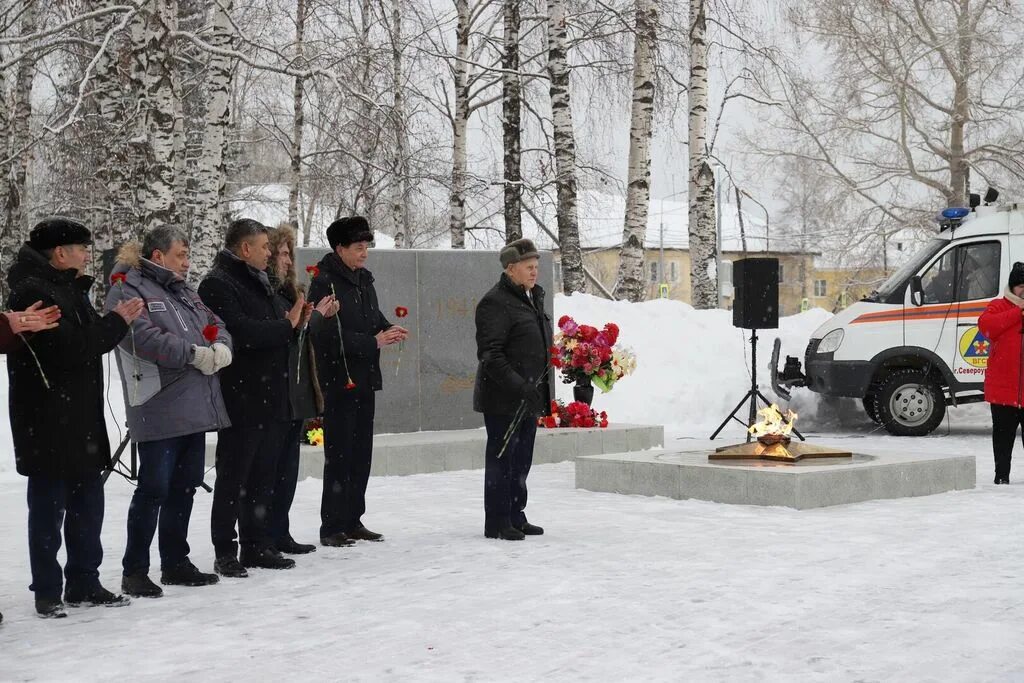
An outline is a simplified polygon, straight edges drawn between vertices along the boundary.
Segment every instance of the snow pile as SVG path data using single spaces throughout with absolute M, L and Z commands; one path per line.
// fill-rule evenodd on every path
M 607 411 L 612 422 L 625 423 L 662 424 L 673 430 L 714 427 L 731 411 L 750 386 L 750 331 L 732 327 L 732 312 L 723 310 L 698 311 L 686 303 L 664 299 L 640 303 L 614 302 L 588 295 L 556 296 L 554 306 L 556 318 L 569 314 L 579 323 L 601 327 L 607 322 L 615 322 L 620 328 L 619 344 L 633 348 L 639 364 L 635 373 L 619 381 L 610 393 L 595 392 L 594 407 L 599 411 Z M 759 331 L 757 348 L 758 380 L 762 392 L 771 399 L 769 365 L 775 336 L 782 340 L 780 358 L 793 354 L 802 360 L 807 343 L 814 330 L 832 316 L 822 309 L 813 309 L 799 315 L 781 318 L 779 330 Z M 816 403 L 814 396 L 803 390 L 807 396 L 794 397 L 794 408 L 799 411 Z M 557 395 L 560 400 L 572 401 L 572 385 L 559 384 Z

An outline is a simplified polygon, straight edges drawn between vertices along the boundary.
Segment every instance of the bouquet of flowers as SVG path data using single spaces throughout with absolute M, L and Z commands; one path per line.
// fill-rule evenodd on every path
M 570 384 L 587 379 L 605 393 L 611 390 L 615 383 L 623 377 L 632 373 L 636 366 L 636 358 L 630 350 L 616 345 L 619 334 L 619 326 L 610 322 L 600 329 L 587 325 L 580 325 L 570 316 L 565 315 L 560 318 L 554 340 L 554 346 L 550 349 L 552 366 L 561 371 L 564 383 Z
M 323 426 L 321 418 L 314 418 L 307 421 L 303 430 L 304 434 L 302 439 L 302 443 L 317 446 L 323 446 Z
M 560 401 L 551 401 L 551 415 L 544 417 L 538 418 L 538 426 L 546 428 L 579 428 L 594 427 L 607 428 L 608 424 L 607 413 L 603 411 L 599 413 L 595 412 L 591 407 L 582 402 L 572 402 L 567 405 Z

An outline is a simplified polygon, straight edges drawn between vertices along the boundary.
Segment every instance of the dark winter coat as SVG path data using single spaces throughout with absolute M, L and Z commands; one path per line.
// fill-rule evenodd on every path
M 206 376 L 191 364 L 195 354 L 194 347 L 211 345 L 202 332 L 209 324 L 219 329 L 215 342 L 231 348 L 232 342 L 224 323 L 201 301 L 197 292 L 175 273 L 141 256 L 139 243 L 130 243 L 121 248 L 113 274 L 125 274 L 126 282 L 110 288 L 104 309 L 112 310 L 120 301 L 137 297 L 142 298 L 146 305 L 143 314 L 131 324 L 135 335 L 127 334 L 117 347 L 117 360 L 122 380 L 129 431 L 134 442 L 153 441 L 218 430 L 230 426 L 218 375 Z
M 307 329 L 306 334 L 302 335 L 301 369 L 299 369 L 300 348 L 298 335 L 294 336 L 289 346 L 288 374 L 289 400 L 289 420 L 311 419 L 323 413 L 323 398 L 316 372 L 316 364 L 311 332 Z M 269 279 L 284 307 L 289 310 L 297 301 L 297 293 L 293 287 L 278 281 L 273 274 L 268 272 Z M 314 310 L 311 317 L 309 327 L 320 324 L 322 320 L 321 314 Z
M 128 331 L 128 324 L 113 311 L 101 317 L 88 301 L 88 293 L 94 280 L 70 270 L 60 271 L 53 268 L 44 255 L 26 245 L 21 248 L 7 277 L 11 292 L 7 306 L 14 310 L 22 310 L 39 300 L 46 306 L 56 304 L 61 310 L 58 328 L 34 334 L 26 347 L 8 356 L 10 414 L 17 470 L 21 475 L 71 479 L 92 475 L 110 466 L 110 449 L 104 416 L 103 355 L 112 350 Z M 31 351 L 36 353 L 49 387 L 45 383 Z
M 22 345 L 22 341 L 12 330 L 9 321 L 5 315 L 0 315 L 0 353 L 6 354 L 17 351 Z
M 503 273 L 499 281 L 478 303 L 475 316 L 478 365 L 473 398 L 475 411 L 489 414 L 514 415 L 529 387 L 536 386 L 540 394 L 541 403 L 528 406 L 532 415 L 545 415 L 549 413 L 551 399 L 549 355 L 553 335 L 551 321 L 544 311 L 544 291 L 538 284 L 532 288 L 532 303 L 524 287 L 516 285 Z
M 318 265 L 319 270 L 310 287 L 309 300 L 315 303 L 333 291 L 342 307 L 337 317 L 340 321 L 348 371 L 358 393 L 382 390 L 382 377 L 380 367 L 380 354 L 375 335 L 393 326 L 380 311 L 372 274 L 366 269 L 353 270 L 347 267 L 336 253 L 332 252 L 324 256 Z M 337 319 L 320 319 L 315 327 L 311 325 L 314 335 L 320 383 L 325 393 L 345 391 L 347 381 L 345 367 L 341 355 Z
M 216 257 L 213 269 L 201 283 L 198 291 L 203 302 L 224 321 L 233 341 L 233 362 L 220 372 L 221 388 L 232 426 L 263 429 L 274 422 L 287 421 L 289 413 L 288 368 L 289 345 L 297 332 L 286 318 L 287 310 L 272 288 L 265 273 L 256 270 L 228 251 L 221 251 Z
M 993 299 L 979 318 L 978 325 L 980 332 L 990 340 L 991 345 L 985 377 L 985 400 L 993 404 L 1024 407 L 1024 382 L 1022 362 L 1022 328 L 1024 324 L 1022 313 L 1024 302 L 1007 291 L 1002 298 Z

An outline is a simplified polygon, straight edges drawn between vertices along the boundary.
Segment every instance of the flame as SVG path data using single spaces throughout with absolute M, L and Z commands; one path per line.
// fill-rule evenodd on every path
M 788 409 L 784 415 L 776 404 L 771 405 L 758 411 L 762 419 L 749 427 L 748 432 L 756 437 L 767 435 L 778 435 L 787 436 L 791 433 L 794 423 L 798 416 L 794 411 Z

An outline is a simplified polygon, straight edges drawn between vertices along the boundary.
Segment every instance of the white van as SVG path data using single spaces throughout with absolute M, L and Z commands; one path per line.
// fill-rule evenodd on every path
M 1024 204 L 978 206 L 977 195 L 972 196 L 973 209 L 946 209 L 940 219 L 940 233 L 868 297 L 843 310 L 814 332 L 805 352 L 805 376 L 798 376 L 799 364 L 790 358 L 781 383 L 791 386 L 803 385 L 826 396 L 860 398 L 868 415 L 893 435 L 927 435 L 941 423 L 948 405 L 981 401 L 990 343 L 977 329 L 978 318 L 992 299 L 1002 296 L 1013 262 L 1024 259 Z M 996 192 L 985 198 L 995 200 Z

